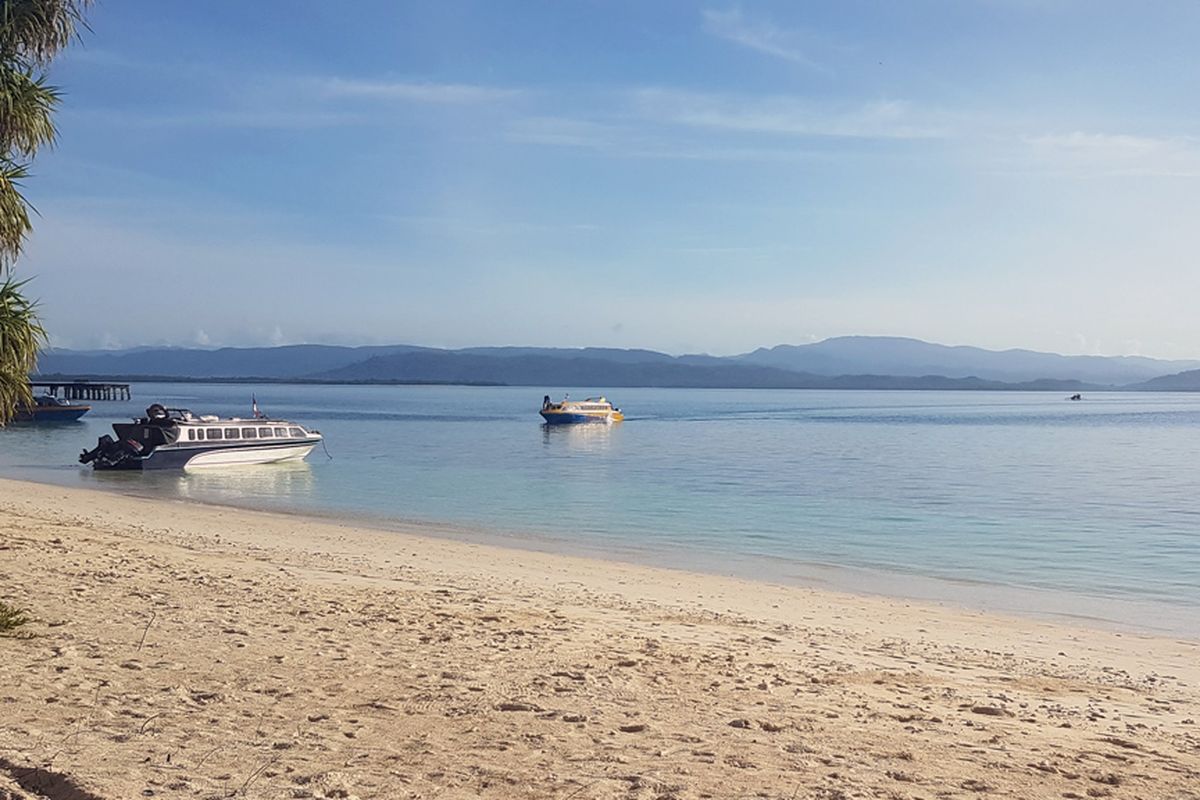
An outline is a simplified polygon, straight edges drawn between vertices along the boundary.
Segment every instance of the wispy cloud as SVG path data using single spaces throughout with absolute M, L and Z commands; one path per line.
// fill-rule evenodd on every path
M 520 96 L 523 92 L 518 89 L 500 88 L 473 84 L 445 83 L 417 80 L 382 80 L 324 77 L 310 80 L 325 98 L 353 98 L 402 101 L 423 103 L 463 105 L 504 101 Z
M 379 106 L 409 104 L 448 106 L 479 106 L 502 103 L 522 95 L 522 90 L 477 85 L 414 80 L 408 81 L 376 80 L 333 76 L 303 77 L 264 75 L 250 81 L 234 80 L 224 73 L 191 66 L 192 79 L 207 87 L 186 106 L 139 109 L 69 108 L 63 112 L 64 116 L 106 126 L 152 128 L 181 128 L 268 129 L 299 130 L 368 124 L 381 119 Z
M 61 115 L 66 119 L 119 128 L 181 128 L 196 129 L 299 130 L 338 127 L 363 123 L 370 120 L 365 114 L 327 110 L 277 109 L 263 108 L 251 110 L 227 109 L 187 109 L 152 111 L 85 109 L 65 109 Z
M 806 53 L 802 43 L 803 36 L 800 32 L 783 28 L 767 20 L 749 20 L 739 8 L 726 11 L 704 10 L 702 16 L 705 31 L 714 36 L 762 53 L 821 71 L 828 71 Z
M 1021 137 L 1034 168 L 1041 172 L 1057 172 L 1085 176 L 1200 177 L 1200 139 L 1188 136 L 1151 136 L 1077 131 L 1067 133 L 1051 133 Z
M 919 110 L 900 100 L 877 101 L 836 109 L 819 106 L 797 96 L 750 97 L 659 88 L 636 88 L 593 99 L 593 113 L 587 117 L 543 115 L 513 117 L 506 126 L 504 137 L 512 143 L 585 149 L 610 157 L 710 161 L 796 161 L 828 156 L 835 140 L 894 141 L 944 139 L 954 135 L 956 119 L 950 113 Z
M 814 157 L 818 153 L 795 147 L 764 147 L 760 145 L 711 141 L 705 135 L 689 138 L 662 130 L 660 121 L 649 119 L 628 119 L 620 124 L 565 117 L 524 117 L 512 120 L 505 133 L 506 139 L 512 143 L 589 150 L 607 157 L 633 159 L 711 161 L 794 161 Z
M 1082 131 L 1076 131 L 1065 134 L 1057 133 L 1023 137 L 1025 142 L 1037 148 L 1062 152 L 1066 152 L 1107 159 L 1136 159 L 1160 152 L 1171 145 L 1172 140 L 1161 138 L 1123 134 L 1089 133 Z
M 634 105 L 646 116 L 683 125 L 743 132 L 797 136 L 841 137 L 881 139 L 927 139 L 948 137 L 951 132 L 948 125 L 931 112 L 919 113 L 907 102 L 896 100 L 875 101 L 845 109 L 819 108 L 800 98 L 785 96 L 751 98 L 660 89 L 639 89 L 632 94 Z
M 588 120 L 555 116 L 533 116 L 516 119 L 507 129 L 506 138 L 516 143 L 606 149 L 621 141 L 627 140 L 631 132 L 622 127 Z
M 475 219 L 442 215 L 418 214 L 401 215 L 395 214 L 382 214 L 375 217 L 383 222 L 411 228 L 415 234 L 457 237 L 469 236 L 478 237 L 503 237 L 554 234 L 578 234 L 595 232 L 602 229 L 594 223 L 576 222 L 540 222 L 510 219 Z
M 320 101 L 355 99 L 455 105 L 488 103 L 508 100 L 526 94 L 525 90 L 468 83 L 438 81 L 419 76 L 402 77 L 358 76 L 333 74 L 299 75 L 276 72 L 246 74 L 243 70 L 218 61 L 209 62 L 140 60 L 104 48 L 70 48 L 63 58 L 69 62 L 126 74 L 142 79 L 168 80 L 176 84 L 186 81 L 194 94 L 249 94 L 257 99 L 281 97 L 293 102 L 300 99 Z

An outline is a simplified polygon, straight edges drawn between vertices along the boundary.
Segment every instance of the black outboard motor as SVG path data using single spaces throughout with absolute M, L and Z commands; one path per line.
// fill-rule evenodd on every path
M 99 438 L 97 447 L 90 451 L 86 450 L 82 451 L 78 461 L 82 464 L 87 464 L 93 462 L 103 453 L 111 448 L 116 443 L 110 435 L 104 435 Z
M 97 447 L 89 451 L 83 451 L 79 457 L 79 462 L 83 464 L 94 463 L 95 468 L 104 469 L 115 469 L 124 466 L 134 469 L 136 457 L 144 450 L 141 444 L 132 440 L 118 442 L 108 435 L 104 435 L 99 438 Z
M 92 464 L 97 470 L 142 470 L 147 459 L 157 447 L 173 442 L 178 435 L 176 414 L 182 416 L 188 412 L 182 410 L 170 409 L 156 402 L 147 408 L 144 417 L 125 424 L 114 424 L 115 437 L 107 435 L 101 436 L 95 448 L 81 453 L 78 461 L 83 464 Z

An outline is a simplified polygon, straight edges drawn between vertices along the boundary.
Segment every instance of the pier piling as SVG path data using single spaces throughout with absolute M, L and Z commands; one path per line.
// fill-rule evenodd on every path
M 39 390 L 51 396 L 65 400 L 93 400 L 110 401 L 127 400 L 131 399 L 130 385 L 121 383 L 100 383 L 88 381 L 30 381 L 30 386 L 34 391 Z

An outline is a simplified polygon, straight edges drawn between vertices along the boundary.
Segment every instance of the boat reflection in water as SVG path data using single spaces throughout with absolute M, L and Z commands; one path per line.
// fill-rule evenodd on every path
M 315 487 L 315 479 L 311 465 L 306 462 L 295 460 L 271 464 L 239 466 L 235 469 L 137 472 L 119 471 L 104 471 L 81 473 L 109 488 L 120 488 L 144 496 L 197 501 L 243 507 L 289 510 L 307 506 Z
M 226 470 L 203 470 L 189 471 L 184 476 L 177 475 L 180 497 L 210 501 L 219 497 L 229 500 L 278 501 L 290 508 L 289 498 L 306 497 L 311 494 L 314 486 L 314 477 L 311 465 L 302 461 L 290 461 L 267 465 L 255 465 Z
M 602 452 L 611 449 L 614 436 L 619 435 L 619 427 L 611 425 L 564 425 L 542 424 L 543 442 L 545 446 L 563 448 L 570 452 Z

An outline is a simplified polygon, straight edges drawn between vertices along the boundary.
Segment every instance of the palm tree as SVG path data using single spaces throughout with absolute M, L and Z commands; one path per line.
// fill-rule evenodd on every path
M 59 101 L 59 91 L 47 84 L 45 71 L 55 56 L 75 38 L 78 30 L 85 25 L 83 13 L 90 0 L 0 0 L 0 427 L 12 417 L 19 406 L 31 400 L 27 380 L 46 337 L 36 315 L 36 305 L 21 293 L 25 282 L 13 279 L 12 271 L 31 227 L 29 206 L 21 192 L 21 182 L 28 174 L 28 163 L 42 146 L 53 145 L 56 135 L 52 114 Z
M 38 349 L 45 339 L 45 333 L 37 318 L 34 306 L 21 292 L 22 283 L 7 277 L 0 281 L 0 420 L 11 419 L 18 409 L 29 401 L 28 375 L 34 368 Z

